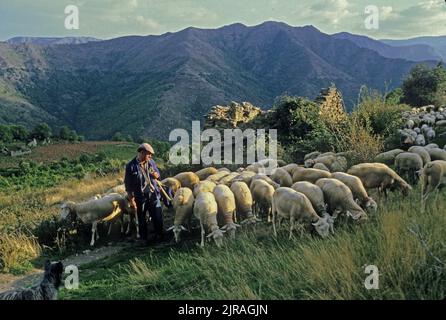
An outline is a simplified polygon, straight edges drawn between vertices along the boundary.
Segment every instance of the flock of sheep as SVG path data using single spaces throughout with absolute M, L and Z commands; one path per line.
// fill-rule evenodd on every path
M 173 225 L 166 230 L 173 231 L 175 241 L 180 243 L 182 231 L 186 231 L 193 216 L 199 221 L 201 229 L 201 246 L 205 245 L 205 238 L 213 239 L 217 246 L 221 246 L 226 233 L 230 239 L 234 238 L 237 229 L 244 225 L 250 225 L 262 220 L 272 221 L 273 233 L 277 236 L 276 219 L 279 227 L 283 219 L 289 220 L 289 237 L 293 237 L 293 232 L 299 225 L 301 232 L 313 230 L 323 238 L 334 232 L 333 226 L 336 218 L 342 213 L 357 223 L 362 223 L 368 220 L 368 214 L 377 213 L 377 204 L 368 194 L 368 190 L 375 189 L 387 196 L 388 191 L 399 190 L 405 196 L 413 189 L 399 174 L 388 166 L 393 165 L 400 174 L 407 174 L 409 178 L 421 175 L 423 183 L 422 199 L 424 205 L 429 195 L 446 183 L 446 150 L 441 149 L 436 145 L 430 144 L 423 147 L 419 146 L 413 147 L 406 152 L 399 149 L 389 151 L 378 155 L 373 163 L 361 163 L 348 168 L 347 164 L 346 153 L 326 153 L 314 152 L 305 156 L 304 165 L 287 164 L 280 160 L 265 159 L 233 172 L 226 168 L 207 167 L 195 172 L 183 172 L 161 181 L 162 185 L 172 188 L 174 195 L 173 201 L 174 219 Z M 61 218 L 78 218 L 84 223 L 92 223 L 92 233 L 91 246 L 98 237 L 96 229 L 99 222 L 122 219 L 121 232 L 124 228 L 123 217 L 127 216 L 134 219 L 135 213 L 127 201 L 123 185 L 118 185 L 102 197 L 98 195 L 86 202 L 77 204 L 69 201 L 62 206 Z M 265 167 L 274 169 L 270 175 L 265 174 Z

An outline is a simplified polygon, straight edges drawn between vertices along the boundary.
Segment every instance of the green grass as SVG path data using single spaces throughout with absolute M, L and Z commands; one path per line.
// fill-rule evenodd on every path
M 310 234 L 288 241 L 286 228 L 282 229 L 277 240 L 272 237 L 271 226 L 267 225 L 258 226 L 256 232 L 249 231 L 241 232 L 234 241 L 219 249 L 209 242 L 203 250 L 196 246 L 198 240 L 191 240 L 177 247 L 126 250 L 122 254 L 81 267 L 79 289 L 70 291 L 62 289 L 61 299 L 365 299 L 440 299 L 445 297 L 446 285 L 446 235 L 444 228 L 446 224 L 445 205 L 444 200 L 438 207 L 432 208 L 425 214 L 419 212 L 419 194 L 418 190 L 407 199 L 401 199 L 400 195 L 393 194 L 389 200 L 380 202 L 379 214 L 362 227 L 340 220 L 336 226 L 336 235 L 324 240 Z M 366 290 L 364 284 L 366 276 L 364 265 L 377 265 L 380 274 L 378 290 Z

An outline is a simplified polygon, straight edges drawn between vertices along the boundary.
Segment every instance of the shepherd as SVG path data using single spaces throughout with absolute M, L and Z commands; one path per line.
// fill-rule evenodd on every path
M 145 246 L 149 245 L 146 217 L 148 213 L 153 223 L 155 234 L 151 241 L 158 242 L 162 241 L 164 237 L 162 209 L 161 204 L 162 196 L 167 196 L 159 183 L 160 175 L 159 170 L 155 162 L 152 158 L 155 153 L 153 147 L 147 143 L 143 143 L 138 147 L 136 157 L 131 160 L 126 166 L 124 182 L 128 200 L 131 206 L 136 209 L 141 238 L 138 242 L 138 246 Z

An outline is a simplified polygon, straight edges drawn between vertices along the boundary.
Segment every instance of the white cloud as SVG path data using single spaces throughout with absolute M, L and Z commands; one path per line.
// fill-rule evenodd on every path
M 135 19 L 137 23 L 144 27 L 147 27 L 153 29 L 158 29 L 160 26 L 160 24 L 156 21 L 150 18 L 146 18 L 141 15 L 137 15 Z

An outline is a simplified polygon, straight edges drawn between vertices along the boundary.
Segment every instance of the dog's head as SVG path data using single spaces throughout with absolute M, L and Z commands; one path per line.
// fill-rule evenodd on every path
M 50 262 L 48 259 L 45 264 L 45 270 L 44 277 L 51 281 L 57 289 L 61 285 L 62 281 L 62 274 L 64 270 L 63 263 L 59 261 L 60 262 Z

